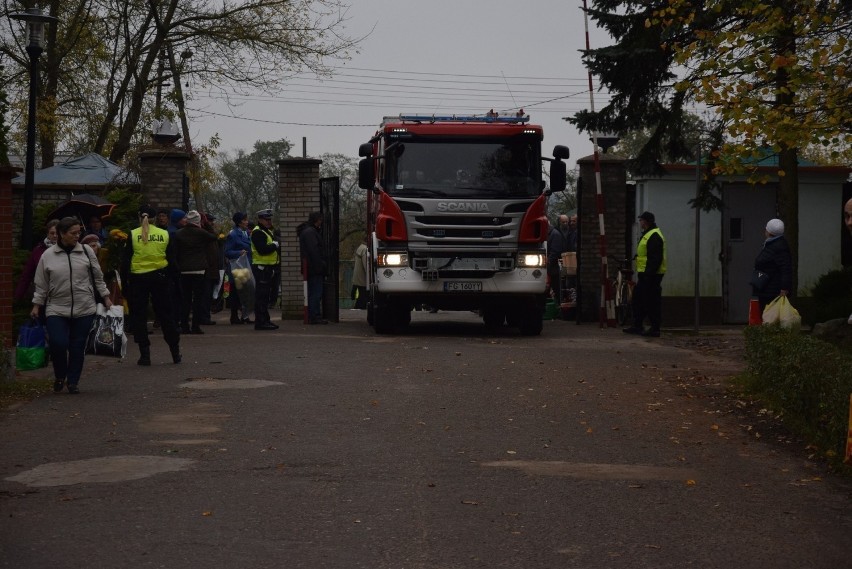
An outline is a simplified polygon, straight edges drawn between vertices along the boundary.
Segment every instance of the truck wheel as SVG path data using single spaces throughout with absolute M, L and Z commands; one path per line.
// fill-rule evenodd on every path
M 407 304 L 397 305 L 393 307 L 393 312 L 395 315 L 395 322 L 398 328 L 405 328 L 410 324 L 411 320 L 411 306 Z
M 506 319 L 506 316 L 505 312 L 499 309 L 484 309 L 482 314 L 484 323 L 487 328 L 494 329 L 502 327 Z
M 543 329 L 543 306 L 536 302 L 523 303 L 523 309 L 519 316 L 519 322 L 518 326 L 522 335 L 529 336 L 540 335 Z
M 393 307 L 386 301 L 382 302 L 375 302 L 373 310 L 373 325 L 377 334 L 388 334 L 394 332 L 394 316 Z

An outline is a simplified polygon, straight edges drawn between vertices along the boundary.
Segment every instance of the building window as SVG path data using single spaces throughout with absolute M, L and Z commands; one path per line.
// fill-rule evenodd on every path
M 743 218 L 737 217 L 733 217 L 729 219 L 729 240 L 734 241 L 743 241 Z

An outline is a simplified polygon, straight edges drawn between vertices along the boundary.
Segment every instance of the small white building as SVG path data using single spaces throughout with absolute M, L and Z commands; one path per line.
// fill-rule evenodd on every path
M 666 238 L 668 270 L 663 282 L 663 321 L 666 326 L 683 326 L 693 323 L 697 267 L 700 298 L 700 323 L 747 323 L 751 288 L 749 284 L 754 260 L 763 245 L 766 221 L 777 216 L 777 182 L 758 185 L 748 183 L 745 176 L 721 178 L 724 210 L 696 213 L 689 203 L 696 195 L 696 165 L 665 165 L 668 174 L 660 178 L 640 178 L 635 180 L 635 212 L 651 211 L 655 214 L 657 223 Z M 841 268 L 841 240 L 845 231 L 842 221 L 844 187 L 851 168 L 799 165 L 799 231 L 798 294 L 807 296 L 819 277 L 829 271 Z M 760 168 L 771 174 L 777 170 L 777 164 L 765 163 Z M 634 248 L 640 231 L 637 223 L 633 228 Z M 696 257 L 696 233 L 699 233 L 699 252 Z

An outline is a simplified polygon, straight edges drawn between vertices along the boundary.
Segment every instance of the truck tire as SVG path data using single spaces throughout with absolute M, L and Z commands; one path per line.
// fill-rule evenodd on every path
M 506 313 L 498 308 L 487 308 L 482 310 L 482 315 L 485 326 L 490 329 L 496 329 L 502 327 L 506 319 Z
M 523 308 L 519 316 L 518 326 L 521 334 L 527 336 L 531 336 L 540 335 L 543 329 L 543 305 L 534 301 L 522 303 Z
M 405 328 L 411 323 L 411 306 L 407 304 L 398 304 L 393 307 L 393 312 L 395 316 L 394 320 L 395 320 L 396 327 L 400 329 Z
M 530 314 L 523 317 L 519 327 L 521 335 L 532 336 L 540 335 L 543 329 L 543 321 L 541 315 Z
M 395 328 L 395 320 L 393 306 L 384 298 L 376 296 L 373 306 L 373 326 L 377 334 L 388 334 L 393 332 Z

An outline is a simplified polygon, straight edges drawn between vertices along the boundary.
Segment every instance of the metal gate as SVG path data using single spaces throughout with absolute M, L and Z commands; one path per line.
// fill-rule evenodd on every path
M 339 188 L 340 182 L 339 177 L 320 178 L 320 210 L 323 215 L 322 233 L 324 252 L 328 268 L 324 283 L 322 308 L 324 318 L 333 322 L 339 322 L 339 308 L 338 304 L 339 290 Z

